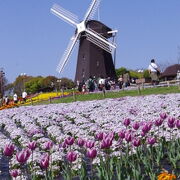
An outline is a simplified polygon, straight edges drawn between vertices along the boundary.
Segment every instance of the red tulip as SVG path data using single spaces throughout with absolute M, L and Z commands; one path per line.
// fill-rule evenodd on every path
M 136 147 L 140 146 L 141 145 L 141 141 L 138 137 L 138 139 L 134 139 L 133 141 L 133 145 Z
M 82 147 L 83 145 L 84 147 L 85 141 L 85 140 L 80 138 L 79 137 L 77 142 L 78 146 Z
M 128 133 L 125 134 L 125 140 L 128 142 L 132 141 L 132 134 L 128 132 Z
M 112 138 L 108 137 L 107 138 L 103 138 L 102 142 L 101 143 L 101 149 L 106 149 L 111 147 L 112 143 Z
M 123 123 L 126 127 L 130 125 L 131 121 L 128 117 L 127 119 L 125 119 Z
M 166 120 L 167 114 L 165 113 L 161 113 L 160 116 L 160 118 L 164 120 L 165 118 Z
M 103 138 L 104 133 L 102 132 L 98 132 L 100 133 L 96 134 L 96 139 L 98 140 L 102 140 Z
M 136 130 L 138 130 L 140 126 L 138 122 L 136 122 L 131 126 Z
M 150 137 L 147 139 L 147 143 L 151 145 L 155 144 L 156 143 L 156 139 L 154 137 Z
M 13 144 L 9 144 L 5 145 L 5 147 L 3 153 L 5 156 L 12 156 L 14 152 L 14 148 L 15 148 Z
M 125 137 L 125 130 L 121 130 L 118 134 L 121 139 L 124 139 Z
M 157 126 L 161 126 L 163 122 L 163 119 L 160 118 L 155 120 L 155 125 Z

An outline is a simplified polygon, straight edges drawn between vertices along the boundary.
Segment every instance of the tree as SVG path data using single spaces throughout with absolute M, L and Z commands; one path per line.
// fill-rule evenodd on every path
M 124 74 L 128 71 L 127 70 L 125 67 L 121 67 L 121 68 L 115 70 L 116 72 L 117 77 L 119 77 L 119 76 Z

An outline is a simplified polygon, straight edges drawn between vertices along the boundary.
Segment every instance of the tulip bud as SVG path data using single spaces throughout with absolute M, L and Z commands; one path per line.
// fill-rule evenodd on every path
M 10 171 L 10 175 L 15 178 L 19 175 L 19 173 L 17 169 L 12 170 Z
M 104 139 L 103 138 L 104 133 L 103 132 L 99 132 L 101 133 L 96 134 L 96 139 L 100 140 Z
M 101 149 L 106 149 L 111 147 L 112 145 L 112 138 L 110 137 L 106 137 L 105 139 L 104 137 L 101 143 Z
M 147 139 L 147 143 L 151 145 L 155 144 L 156 143 L 156 139 L 154 137 L 150 137 Z
M 15 148 L 13 144 L 9 144 L 5 145 L 5 147 L 3 153 L 5 156 L 12 156 L 14 152 L 14 148 Z
M 141 140 L 139 139 L 134 139 L 133 141 L 133 145 L 136 147 L 140 146 L 141 144 Z
M 174 124 L 175 122 L 175 118 L 173 117 L 169 117 L 168 120 L 168 124 Z
M 97 150 L 95 149 L 88 149 L 87 152 L 87 157 L 90 157 L 88 158 L 94 159 L 95 158 L 97 154 Z
M 85 142 L 86 141 L 80 138 L 79 137 L 77 143 L 79 147 L 80 147 L 84 146 Z
M 77 158 L 77 153 L 72 151 L 70 153 L 69 151 L 66 157 L 68 161 L 72 162 L 76 160 Z
M 127 119 L 125 119 L 123 123 L 126 127 L 129 126 L 129 125 L 131 121 L 128 117 Z
M 121 130 L 118 134 L 121 139 L 124 139 L 125 137 L 125 130 Z
M 68 145 L 72 145 L 74 142 L 74 138 L 69 136 L 69 137 L 65 139 L 65 143 Z
M 131 133 L 126 133 L 125 136 L 125 140 L 128 142 L 132 141 L 132 137 Z
M 93 141 L 87 141 L 86 143 L 86 147 L 92 149 L 90 148 L 94 147 L 95 142 Z
M 22 164 L 26 163 L 26 162 L 30 156 L 31 154 L 30 150 L 28 149 L 23 149 L 23 150 L 17 153 L 16 156 L 17 161 Z
M 155 120 L 155 125 L 157 126 L 161 126 L 163 122 L 163 119 L 160 118 Z
M 41 159 L 40 163 L 40 167 L 43 169 L 47 169 L 49 166 L 49 158 L 50 158 L 48 154 L 44 154 L 46 155 Z
M 29 141 L 28 148 L 32 150 L 32 151 L 36 149 L 37 145 L 37 142 L 33 141 L 34 142 L 30 142 Z
M 165 118 L 166 120 L 167 114 L 165 113 L 161 113 L 160 116 L 160 118 L 164 120 Z
M 138 124 L 140 123 L 136 122 L 131 126 L 136 130 L 138 130 L 140 125 Z
M 179 130 L 180 128 L 180 120 L 176 120 L 176 126 Z
M 53 142 L 51 141 L 49 141 L 44 144 L 44 148 L 47 150 L 50 150 L 52 148 L 53 144 Z

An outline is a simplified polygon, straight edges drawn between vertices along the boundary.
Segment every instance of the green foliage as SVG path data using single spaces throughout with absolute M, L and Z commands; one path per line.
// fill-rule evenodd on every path
M 125 67 L 121 67 L 121 68 L 115 70 L 116 72 L 117 77 L 119 77 L 119 76 L 124 74 L 128 71 L 127 70 Z
M 62 87 L 66 89 L 71 89 L 75 87 L 75 86 L 74 82 L 70 79 L 63 77 L 65 78 L 61 78 L 60 88 L 61 87 L 62 89 Z
M 131 70 L 129 71 L 130 75 L 131 78 L 135 78 L 139 79 L 143 77 L 143 74 L 139 72 Z
M 143 75 L 144 78 L 150 78 L 150 75 L 148 70 L 144 70 Z
M 36 93 L 41 91 L 42 89 L 42 87 L 43 77 L 39 76 L 39 77 L 32 78 L 31 80 L 25 83 L 25 86 L 27 93 Z

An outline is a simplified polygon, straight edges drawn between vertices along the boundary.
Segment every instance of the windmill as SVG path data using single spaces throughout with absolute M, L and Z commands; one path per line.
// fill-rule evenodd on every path
M 76 28 L 75 33 L 71 38 L 68 46 L 57 67 L 57 70 L 60 74 L 63 71 L 77 42 L 79 41 L 78 57 L 76 70 L 75 83 L 78 79 L 78 81 L 88 80 L 89 76 L 94 76 L 98 77 L 102 76 L 107 77 L 116 78 L 115 70 L 112 57 L 112 54 L 116 47 L 115 43 L 107 41 L 107 38 L 113 37 L 113 31 L 102 23 L 98 21 L 92 19 L 100 3 L 100 0 L 92 0 L 92 1 L 82 21 L 79 22 L 77 16 L 56 4 L 55 3 L 51 9 L 52 13 L 63 20 Z

